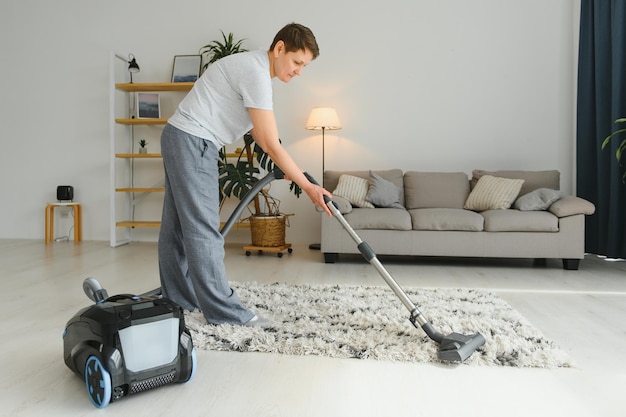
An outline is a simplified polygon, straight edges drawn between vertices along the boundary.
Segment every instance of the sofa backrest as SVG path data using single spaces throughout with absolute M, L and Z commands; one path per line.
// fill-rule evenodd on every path
M 489 171 L 476 169 L 472 171 L 471 188 L 472 190 L 481 176 L 488 175 L 505 178 L 516 179 L 523 179 L 524 182 L 520 191 L 519 196 L 524 195 L 536 189 L 543 188 L 547 188 L 556 190 L 560 190 L 560 172 L 557 170 L 533 171 L 510 170 Z
M 332 192 L 336 189 L 340 176 L 344 174 L 355 176 L 369 180 L 370 178 L 370 171 L 368 170 L 347 171 L 327 170 L 324 174 L 324 185 L 326 189 Z M 401 191 L 400 201 L 405 202 L 404 194 L 403 171 L 399 169 L 391 169 L 389 170 L 372 170 L 383 178 L 393 183 L 399 187 Z
M 481 176 L 485 175 L 524 180 L 519 196 L 539 188 L 560 189 L 560 174 L 558 170 L 535 171 L 509 170 L 490 171 L 473 169 L 471 181 L 463 172 L 427 172 L 407 171 L 404 175 L 401 169 L 391 169 L 389 170 L 374 170 L 375 173 L 397 185 L 402 191 L 401 200 L 407 209 L 424 208 L 462 208 L 469 194 Z M 341 174 L 351 175 L 370 180 L 370 170 L 341 171 L 337 170 L 326 170 L 324 177 L 324 186 L 331 192 L 336 189 Z
M 405 205 L 407 209 L 425 208 L 458 208 L 462 209 L 470 191 L 469 179 L 465 173 L 459 172 L 425 172 L 407 171 L 404 176 L 405 192 Z

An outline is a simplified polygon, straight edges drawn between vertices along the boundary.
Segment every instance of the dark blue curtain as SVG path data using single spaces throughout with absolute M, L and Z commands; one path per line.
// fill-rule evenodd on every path
M 626 185 L 622 181 L 623 170 L 615 156 L 616 149 L 624 136 L 613 139 L 610 148 L 601 149 L 602 141 L 614 130 L 625 127 L 624 123 L 614 124 L 617 118 L 626 117 L 626 0 L 581 0 L 581 10 L 578 78 L 577 124 L 577 195 L 593 202 L 596 206 L 596 214 L 587 217 L 586 232 L 586 252 L 617 258 L 626 258 Z

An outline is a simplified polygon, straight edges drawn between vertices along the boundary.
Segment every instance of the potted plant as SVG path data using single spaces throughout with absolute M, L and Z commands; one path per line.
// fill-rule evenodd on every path
M 242 44 L 245 39 L 235 41 L 233 33 L 225 35 L 223 31 L 219 31 L 222 32 L 223 42 L 216 40 L 212 41 L 208 44 L 200 48 L 199 53 L 205 62 L 202 66 L 201 73 L 205 71 L 208 66 L 212 63 L 223 57 L 237 53 L 248 51 L 242 47 Z
M 260 169 L 270 172 L 276 167 L 266 152 L 255 143 L 252 135 L 248 133 L 244 137 L 244 147 L 236 151 L 234 155 L 228 156 L 224 147 L 220 150 L 218 162 L 220 194 L 220 200 L 222 204 L 225 198 L 232 197 L 243 199 L 246 195 L 259 180 Z M 280 211 L 280 201 L 271 195 L 268 190 L 263 189 L 254 199 L 249 208 L 251 213 L 249 219 L 251 226 L 252 242 L 254 246 L 268 247 L 273 246 L 281 246 L 285 244 L 285 226 L 288 215 Z M 298 197 L 302 194 L 302 189 L 292 181 L 289 189 Z
M 139 148 L 139 154 L 147 154 L 147 149 L 146 144 L 147 146 L 147 141 L 144 139 L 139 140 L 139 142 L 140 147 Z
M 602 150 L 610 143 L 611 139 L 622 134 L 626 133 L 626 128 L 622 128 L 624 129 L 619 129 L 613 132 L 607 137 L 604 140 L 602 144 Z M 615 155 L 617 159 L 621 165 L 621 160 L 623 155 L 626 150 L 626 138 L 624 138 L 618 146 Z M 626 123 L 626 118 L 618 118 L 614 123 Z M 626 170 L 622 177 L 622 182 L 626 183 Z

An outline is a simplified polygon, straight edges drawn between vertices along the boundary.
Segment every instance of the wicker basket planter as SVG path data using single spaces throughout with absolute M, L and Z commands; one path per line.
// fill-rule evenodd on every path
M 286 215 L 278 215 L 276 216 L 253 216 L 249 218 L 250 224 L 252 245 L 262 247 L 275 247 L 285 245 L 286 223 L 288 216 Z

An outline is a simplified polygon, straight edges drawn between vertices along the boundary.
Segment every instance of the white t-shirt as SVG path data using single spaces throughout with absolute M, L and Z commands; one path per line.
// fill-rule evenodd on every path
M 230 55 L 212 63 L 195 83 L 193 88 L 180 103 L 176 111 L 168 122 L 179 129 L 212 142 L 218 147 L 235 142 L 253 127 L 247 108 L 253 108 L 267 110 L 273 110 L 272 87 L 269 65 L 269 58 L 266 51 L 259 50 Z

